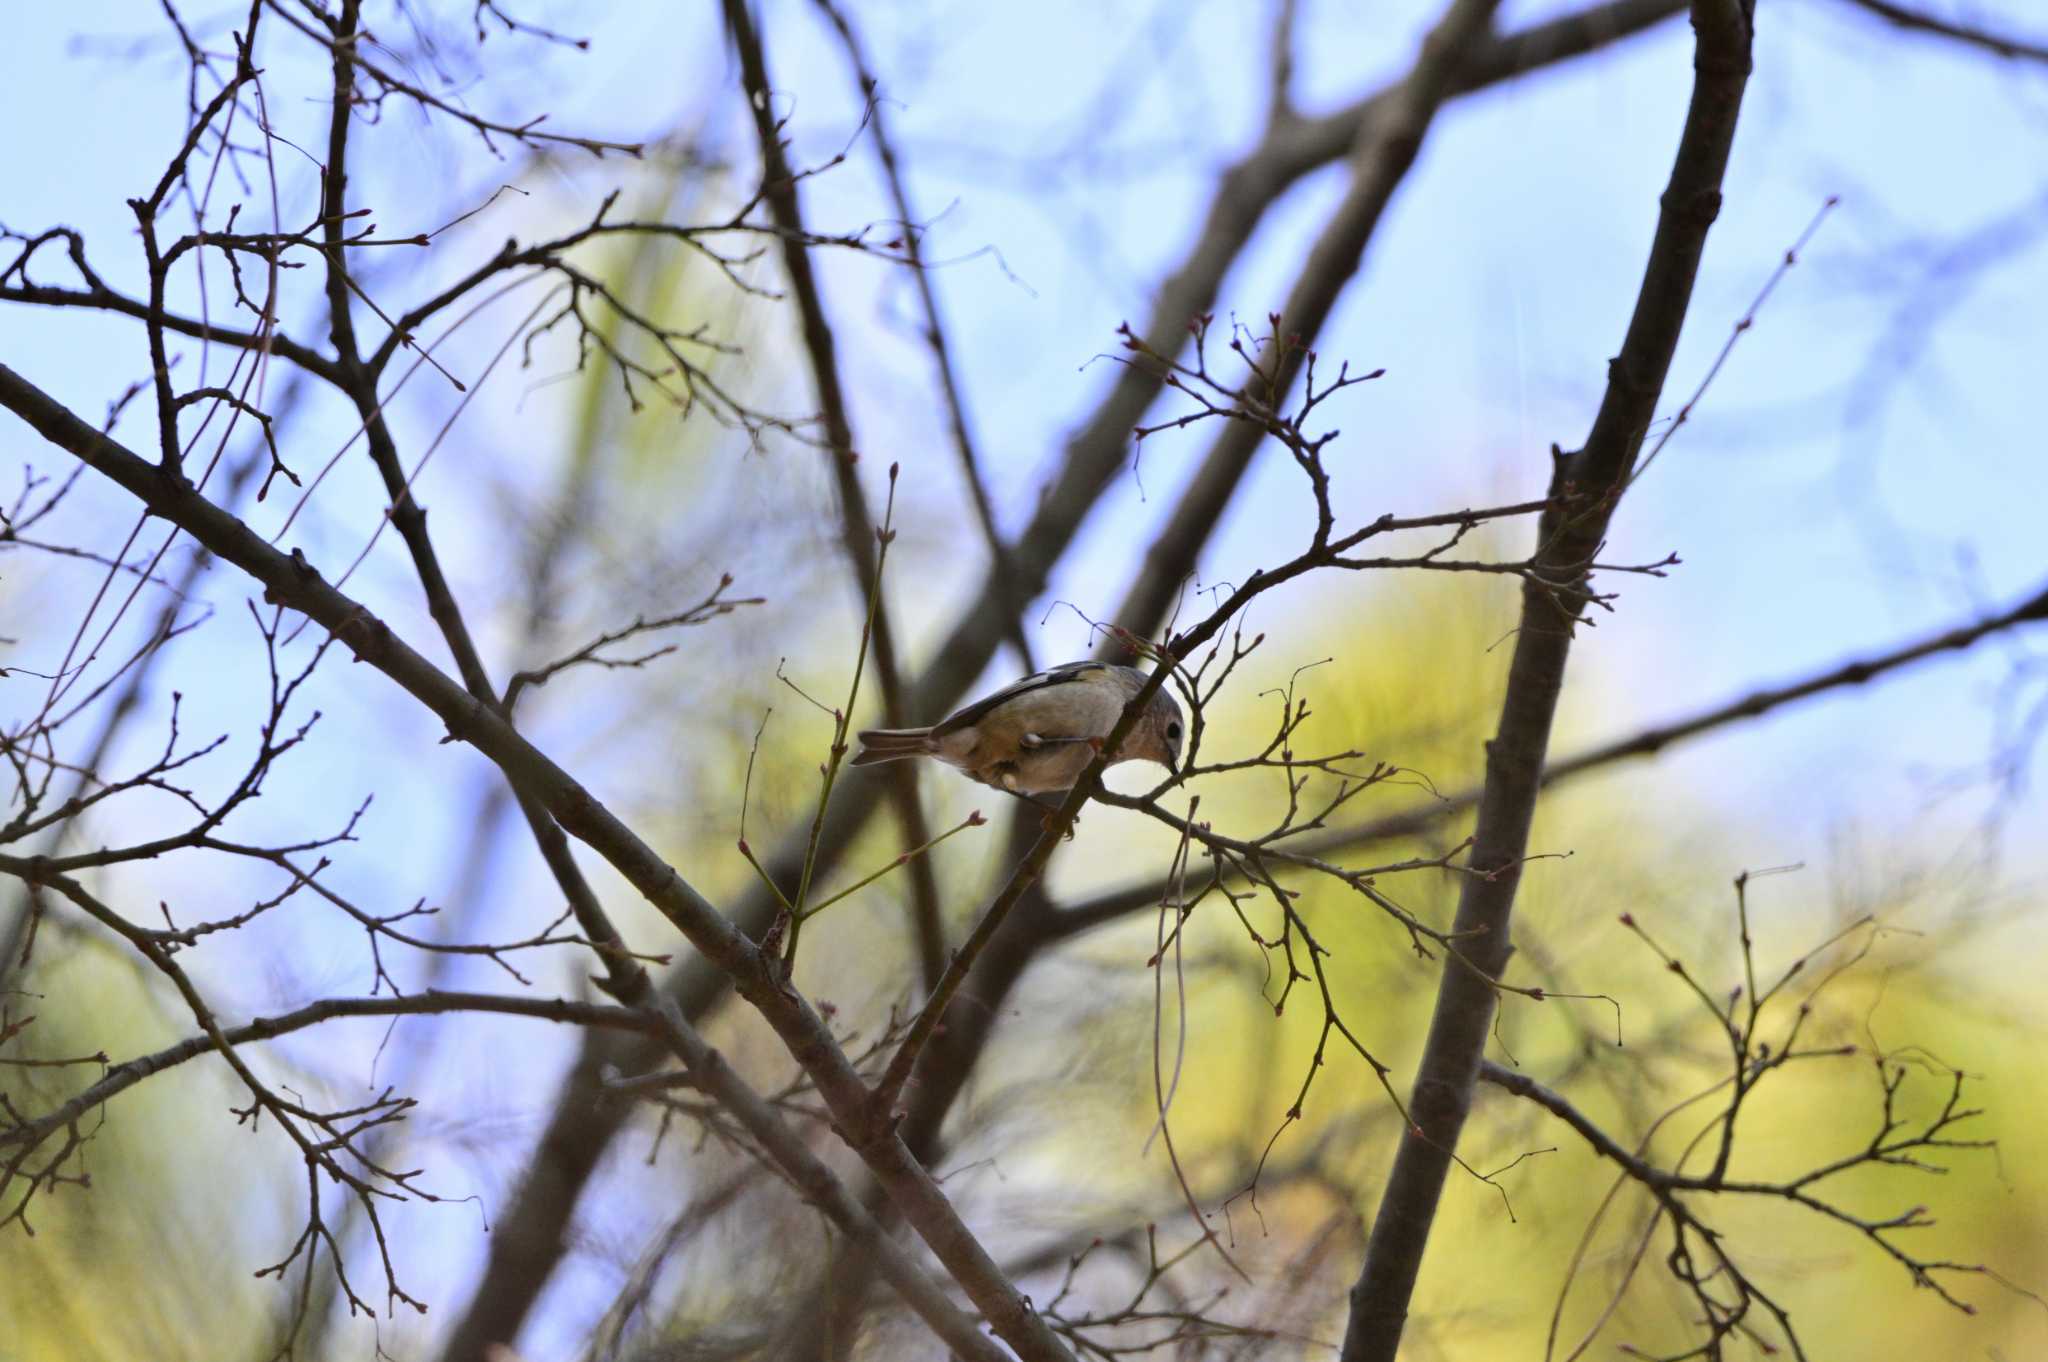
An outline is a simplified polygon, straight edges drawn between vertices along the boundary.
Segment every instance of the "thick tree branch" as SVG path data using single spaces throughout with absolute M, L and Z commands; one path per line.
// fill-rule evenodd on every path
M 1557 593 L 1527 581 L 1498 733 L 1487 749 L 1487 773 L 1469 863 L 1479 874 L 1466 879 L 1453 929 L 1467 943 L 1462 960 L 1446 960 L 1431 1028 L 1409 1105 L 1414 1127 L 1403 1140 L 1376 1213 L 1363 1268 L 1352 1290 L 1342 1362 L 1394 1362 L 1448 1169 L 1467 1115 L 1496 1003 L 1495 987 L 1466 964 L 1497 978 L 1509 959 L 1512 909 L 1582 593 Z M 1693 0 L 1696 74 L 1692 97 L 1630 325 L 1620 353 L 1610 364 L 1608 387 L 1584 447 L 1557 459 L 1550 490 L 1564 505 L 1544 515 L 1538 554 L 1565 584 L 1579 581 L 1601 542 L 1651 422 L 1687 311 L 1709 227 L 1715 218 L 1750 64 L 1751 22 L 1742 0 Z

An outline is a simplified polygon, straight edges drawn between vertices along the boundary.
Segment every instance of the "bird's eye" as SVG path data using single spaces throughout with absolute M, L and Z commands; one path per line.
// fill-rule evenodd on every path
M 1174 722 L 1167 726 L 1167 735 L 1170 741 L 1179 742 L 1182 736 L 1182 727 L 1180 723 Z

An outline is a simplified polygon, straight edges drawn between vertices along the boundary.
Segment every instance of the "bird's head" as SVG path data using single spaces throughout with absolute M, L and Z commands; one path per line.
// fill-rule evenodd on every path
M 1185 724 L 1182 710 L 1177 699 L 1163 686 L 1151 699 L 1141 730 L 1145 737 L 1144 749 L 1139 753 L 1142 757 L 1159 762 L 1177 775 L 1180 769 L 1180 759 L 1185 737 Z

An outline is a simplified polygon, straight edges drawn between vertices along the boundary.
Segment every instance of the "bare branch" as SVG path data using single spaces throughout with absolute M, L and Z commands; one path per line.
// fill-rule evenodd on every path
M 421 657 L 365 608 L 325 583 L 302 554 L 282 555 L 180 480 L 166 478 L 132 452 L 95 430 L 4 365 L 0 365 L 0 401 L 57 446 L 81 459 L 266 587 L 266 596 L 313 619 L 434 712 L 456 737 L 491 758 L 534 806 L 601 855 L 735 984 L 737 991 L 767 1019 L 812 1078 L 855 1149 L 1003 1339 L 1029 1358 L 1064 1358 L 1065 1351 L 963 1224 L 926 1169 L 905 1149 L 888 1120 L 877 1121 L 865 1084 L 845 1060 L 814 1008 L 786 988 L 777 962 L 766 956 L 669 864 L 569 775 L 520 736 L 498 713 Z
M 2005 610 L 1830 667 L 1798 681 L 1758 689 L 1685 718 L 1657 725 L 1544 765 L 1540 779 L 1543 787 L 1635 757 L 1655 755 L 1668 747 L 1833 691 L 1867 684 L 1915 664 L 1953 652 L 1964 652 L 1979 642 L 2025 624 L 2048 620 L 2048 585 Z M 1349 827 L 1309 833 L 1289 845 L 1299 855 L 1328 858 L 1386 841 L 1419 835 L 1478 805 L 1486 788 L 1482 785 L 1434 796 L 1417 807 Z M 1161 879 L 1110 891 L 1061 908 L 1062 935 L 1086 931 L 1156 903 L 1167 886 Z
M 1586 445 L 1555 462 L 1550 491 L 1562 504 L 1544 514 L 1537 555 L 1570 578 L 1597 553 L 1619 492 L 1626 486 L 1658 400 L 1688 307 L 1707 233 L 1719 209 L 1722 183 L 1750 65 L 1750 15 L 1740 0 L 1695 0 L 1696 76 L 1692 98 L 1632 319 Z M 1466 1117 L 1495 1006 L 1495 992 L 1455 961 L 1447 961 L 1411 1101 L 1417 1129 L 1402 1143 L 1377 1211 L 1364 1265 L 1353 1290 L 1342 1362 L 1393 1362 L 1435 1210 Z M 1482 874 L 1466 879 L 1453 930 L 1473 942 L 1466 955 L 1496 978 L 1507 964 L 1513 906 L 1572 633 L 1583 605 L 1527 582 L 1498 734 L 1487 749 L 1487 775 L 1469 864 Z
M 2007 59 L 2048 63 L 2048 44 L 1998 32 L 1986 26 L 1943 19 L 1892 0 L 1845 0 L 1851 5 L 1904 30 L 1947 40 Z

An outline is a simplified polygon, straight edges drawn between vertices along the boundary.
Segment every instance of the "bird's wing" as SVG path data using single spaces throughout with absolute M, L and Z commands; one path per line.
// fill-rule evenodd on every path
M 948 717 L 932 728 L 933 738 L 942 737 L 975 724 L 997 707 L 1021 695 L 1053 686 L 1077 681 L 1108 669 L 1108 664 L 1091 661 L 1082 661 L 1062 664 L 1026 677 L 1010 686 L 974 702 Z

